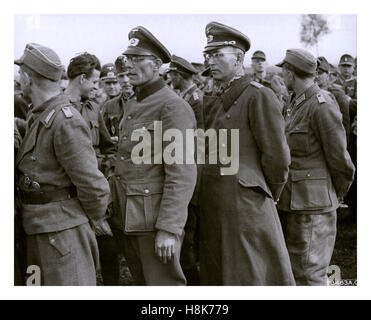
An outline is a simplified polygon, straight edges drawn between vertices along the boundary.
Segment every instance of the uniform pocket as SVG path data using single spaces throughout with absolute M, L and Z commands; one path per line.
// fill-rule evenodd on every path
M 271 194 L 256 182 L 248 182 L 247 179 L 239 177 L 237 179 L 240 186 L 244 187 L 245 188 L 249 188 L 250 190 L 265 196 L 271 198 L 272 198 Z
M 142 232 L 155 231 L 155 226 L 159 212 L 162 198 L 163 188 L 163 183 L 151 183 L 147 184 L 126 185 L 126 205 L 125 228 L 125 232 Z
M 68 255 L 71 251 L 71 247 L 70 240 L 66 233 L 67 233 L 68 230 L 63 231 L 48 233 L 48 239 L 50 246 L 54 248 L 55 250 L 55 258 L 58 258 L 58 256 L 62 257 Z
M 329 190 L 329 177 L 327 171 L 324 169 L 309 169 L 311 170 L 293 171 L 291 173 L 292 191 L 290 208 L 293 210 L 317 210 L 332 206 Z
M 309 132 L 308 125 L 306 124 L 301 124 L 300 126 L 296 126 L 288 135 L 288 142 L 290 149 L 291 153 L 297 155 L 304 155 L 308 153 L 309 151 Z

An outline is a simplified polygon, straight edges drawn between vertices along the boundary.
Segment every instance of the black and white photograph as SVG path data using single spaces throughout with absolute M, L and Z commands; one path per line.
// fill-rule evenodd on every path
M 90 292 L 133 292 L 138 300 L 141 292 L 165 292 L 166 299 L 172 300 L 171 290 L 201 293 L 204 289 L 225 294 L 231 288 L 254 295 L 254 288 L 286 287 L 294 298 L 296 290 L 317 286 L 325 298 L 328 287 L 337 287 L 335 292 L 358 286 L 359 263 L 358 242 L 360 220 L 367 210 L 357 208 L 358 163 L 357 156 L 357 68 L 360 16 L 356 11 L 333 13 L 319 7 L 312 10 L 251 11 L 240 3 L 242 10 L 213 10 L 216 2 L 208 1 L 208 6 L 199 12 L 171 9 L 158 12 L 118 9 L 76 11 L 14 10 L 13 18 L 10 59 L 15 88 L 8 99 L 14 105 L 9 132 L 13 126 L 14 138 L 6 144 L 13 149 L 8 172 L 13 182 L 10 208 L 4 212 L 13 227 L 7 226 L 12 278 L 6 282 L 26 296 L 31 287 L 47 287 L 58 293 L 58 287 L 97 287 Z M 9 106 L 3 116 L 10 119 Z

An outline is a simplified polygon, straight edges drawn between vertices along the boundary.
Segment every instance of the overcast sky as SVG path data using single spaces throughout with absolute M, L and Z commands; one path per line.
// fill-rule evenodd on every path
M 297 14 L 283 15 L 284 14 L 270 15 L 257 14 L 251 15 L 215 15 L 195 14 L 179 15 L 171 14 L 89 15 L 71 15 L 61 14 L 57 15 L 14 15 L 14 47 L 15 59 L 21 56 L 27 42 L 35 42 L 48 46 L 56 51 L 64 64 L 68 66 L 68 61 L 78 53 L 86 51 L 97 55 L 102 64 L 112 62 L 128 45 L 128 32 L 140 24 L 148 29 L 167 47 L 170 52 L 193 62 L 202 62 L 202 51 L 206 43 L 205 26 L 211 21 L 217 21 L 231 26 L 241 31 L 249 37 L 252 45 L 246 55 L 245 64 L 249 65 L 251 56 L 254 51 L 259 49 L 265 51 L 268 64 L 274 64 L 280 61 L 284 56 L 286 48 L 304 47 L 300 42 L 300 31 L 301 15 Z M 331 30 L 330 34 L 324 36 L 319 43 L 319 54 L 326 56 L 331 63 L 337 64 L 341 54 L 348 53 L 356 57 L 357 53 L 357 15 L 325 15 L 329 22 Z M 316 55 L 315 47 L 306 49 Z

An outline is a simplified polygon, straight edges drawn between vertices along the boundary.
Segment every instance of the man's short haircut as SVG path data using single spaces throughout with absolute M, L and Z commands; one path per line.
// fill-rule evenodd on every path
M 286 62 L 284 63 L 284 67 L 293 72 L 294 72 L 295 75 L 301 79 L 306 79 L 313 78 L 314 76 L 314 74 L 311 74 L 303 71 L 299 69 L 293 65 Z
M 94 70 L 96 70 L 100 71 L 101 67 L 100 63 L 96 56 L 88 53 L 84 53 L 82 54 L 77 56 L 71 59 L 67 70 L 67 75 L 69 79 L 73 79 L 82 74 L 84 74 L 89 78 L 92 74 Z

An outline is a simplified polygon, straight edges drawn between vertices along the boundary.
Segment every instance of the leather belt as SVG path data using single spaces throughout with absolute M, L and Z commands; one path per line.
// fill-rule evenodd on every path
M 67 200 L 73 198 L 77 197 L 77 191 L 75 187 L 68 187 L 51 191 L 42 191 L 26 192 L 22 190 L 19 190 L 19 194 L 23 204 L 44 204 L 52 202 Z

